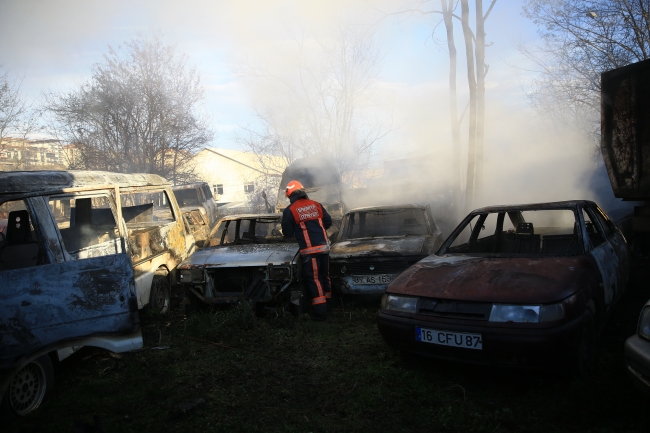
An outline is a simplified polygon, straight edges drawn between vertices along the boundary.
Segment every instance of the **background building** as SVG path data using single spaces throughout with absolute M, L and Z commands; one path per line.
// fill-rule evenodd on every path
M 67 166 L 62 154 L 62 147 L 59 141 L 54 139 L 36 140 L 30 140 L 18 138 L 5 138 L 0 145 L 0 170 L 4 171 L 15 170 L 56 169 L 61 169 Z
M 263 203 L 262 192 L 266 192 L 269 201 L 273 206 L 277 192 L 277 188 L 282 172 L 287 165 L 283 158 L 268 156 L 260 157 L 254 153 L 220 148 L 205 148 L 196 155 L 191 161 L 196 177 L 200 180 L 207 182 L 210 186 L 217 204 L 228 208 L 257 206 Z

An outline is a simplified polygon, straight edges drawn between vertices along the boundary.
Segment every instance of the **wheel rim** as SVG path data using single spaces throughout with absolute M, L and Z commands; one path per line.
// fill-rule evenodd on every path
M 168 306 L 167 291 L 164 285 L 160 281 L 157 286 L 156 301 L 157 306 L 160 313 L 166 313 Z
M 12 380 L 9 389 L 9 397 L 11 408 L 19 415 L 24 415 L 38 408 L 44 397 L 46 392 L 46 382 L 45 373 L 41 365 L 35 362 L 31 362 L 17 373 Z

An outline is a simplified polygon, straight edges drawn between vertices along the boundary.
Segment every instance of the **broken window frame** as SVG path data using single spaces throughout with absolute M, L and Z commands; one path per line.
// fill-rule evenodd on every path
M 124 223 L 115 201 L 116 193 L 115 188 L 90 189 L 84 188 L 70 191 L 65 190 L 61 193 L 47 194 L 41 197 L 47 207 L 50 217 L 58 235 L 59 243 L 66 261 L 77 260 L 95 257 L 95 255 L 86 257 L 83 253 L 91 251 L 100 251 L 102 247 L 107 247 L 112 244 L 119 248 L 114 252 L 105 251 L 109 254 L 99 254 L 99 256 L 117 254 L 127 252 L 125 234 L 127 229 L 122 224 Z M 117 230 L 116 237 L 107 242 L 100 243 L 81 248 L 73 251 L 68 251 L 54 215 L 50 205 L 50 200 L 74 199 L 93 198 L 95 197 L 107 197 L 108 201 L 115 224 Z
M 585 225 L 581 210 L 585 208 L 581 206 L 560 207 L 547 207 L 535 208 L 529 207 L 484 211 L 470 213 L 454 230 L 435 254 L 438 255 L 463 255 L 493 257 L 505 257 L 518 256 L 523 257 L 528 256 L 551 257 L 555 255 L 514 253 L 492 253 L 470 252 L 448 252 L 457 238 L 471 223 L 475 223 L 471 229 L 471 235 L 467 242 L 471 249 L 475 245 L 482 226 L 488 214 L 506 214 L 515 228 L 520 222 L 526 222 L 521 212 L 552 211 L 560 210 L 573 212 L 574 220 L 580 227 L 576 234 L 580 248 L 576 255 L 582 255 L 588 253 L 591 249 L 589 240 L 585 240 L 584 234 L 586 234 Z M 461 245 L 456 245 L 452 247 L 457 247 Z
M 33 229 L 32 234 L 36 239 L 32 239 L 33 242 L 38 244 L 38 261 L 42 262 L 30 267 L 35 267 L 48 264 L 57 263 L 57 255 L 50 251 L 48 247 L 51 243 L 46 241 L 48 238 L 47 233 L 43 233 L 42 228 L 41 220 L 39 219 L 38 210 L 34 205 L 32 201 L 35 198 L 39 198 L 32 195 L 23 194 L 25 195 L 17 195 L 0 197 L 0 206 L 7 202 L 18 201 L 22 201 L 29 215 L 30 223 Z M 21 268 L 10 268 L 6 269 L 0 269 L 0 273 L 6 271 L 11 271 Z M 3 249 L 6 241 L 6 236 L 3 240 Z
M 122 206 L 122 196 L 126 194 L 140 194 L 163 193 L 165 197 L 166 203 L 171 212 L 172 220 L 156 221 L 152 222 L 158 224 L 150 224 L 150 226 L 162 226 L 172 224 L 176 224 L 179 219 L 181 214 L 176 210 L 170 197 L 173 192 L 169 189 L 158 186 L 151 187 L 119 188 L 119 197 L 120 209 L 127 206 Z M 123 219 L 127 229 L 131 229 L 143 227 L 148 227 L 140 223 L 127 223 L 125 219 Z

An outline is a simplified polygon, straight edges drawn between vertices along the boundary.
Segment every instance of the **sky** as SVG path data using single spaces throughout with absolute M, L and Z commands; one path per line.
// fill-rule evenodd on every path
M 291 33 L 315 39 L 330 37 L 334 26 L 343 21 L 372 29 L 383 60 L 373 90 L 382 119 L 388 119 L 392 130 L 378 144 L 372 161 L 379 167 L 385 160 L 435 153 L 439 162 L 432 170 L 432 179 L 444 177 L 448 170 L 451 149 L 449 128 L 448 53 L 440 41 L 444 40 L 444 26 L 440 25 L 431 37 L 439 15 L 390 15 L 414 3 L 404 0 L 240 0 L 236 1 L 210 0 L 110 0 L 0 0 L 0 64 L 13 75 L 23 77 L 22 90 L 31 98 L 37 98 L 43 91 L 66 91 L 88 79 L 92 65 L 100 61 L 108 46 L 116 47 L 138 35 L 157 32 L 187 55 L 189 64 L 197 68 L 205 88 L 204 108 L 216 133 L 212 147 L 242 149 L 235 139 L 243 135 L 243 127 L 260 128 L 254 110 L 263 102 L 258 88 L 240 74 L 242 64 L 274 63 L 273 67 L 282 68 L 284 60 L 279 52 L 291 42 Z M 529 105 L 526 93 L 536 75 L 534 66 L 516 49 L 518 45 L 533 46 L 539 42 L 536 26 L 521 15 L 523 1 L 498 0 L 486 24 L 486 63 L 490 64 L 486 82 L 486 135 L 485 154 L 488 198 L 500 202 L 531 201 L 531 196 L 521 192 L 535 190 L 534 198 L 560 200 L 580 196 L 595 197 L 603 191 L 590 191 L 588 185 L 594 163 L 594 148 L 570 132 L 550 128 Z M 468 99 L 462 37 L 457 33 L 459 112 Z M 425 3 L 425 10 L 440 6 L 438 0 Z
M 189 56 L 189 64 L 199 69 L 206 91 L 205 107 L 212 120 L 212 127 L 217 133 L 214 146 L 236 148 L 235 138 L 241 125 L 255 125 L 255 100 L 245 82 L 238 77 L 237 67 L 241 62 L 254 60 L 286 41 L 289 31 L 311 34 L 316 37 L 330 34 L 329 29 L 340 19 L 372 27 L 383 57 L 383 64 L 376 86 L 393 118 L 393 124 L 398 131 L 387 140 L 415 141 L 408 145 L 417 148 L 429 139 L 413 137 L 408 131 L 417 131 L 429 116 L 446 115 L 448 104 L 447 81 L 448 59 L 446 50 L 432 41 L 431 34 L 437 16 L 385 16 L 408 7 L 407 1 L 319 0 L 305 1 L 140 1 L 0 0 L 0 63 L 14 75 L 24 77 L 23 90 L 33 99 L 46 90 L 64 91 L 87 79 L 92 65 L 101 60 L 109 45 L 115 47 L 141 33 L 157 32 Z M 501 1 L 496 4 L 487 23 L 488 59 L 491 69 L 487 80 L 488 98 L 500 99 L 516 105 L 525 103 L 525 95 L 520 87 L 517 69 L 510 66 L 522 60 L 513 43 L 517 41 L 533 42 L 537 36 L 534 27 L 522 17 L 519 2 Z M 459 88 L 464 90 L 464 77 L 459 66 Z M 463 58 L 459 38 L 459 60 Z M 426 110 L 419 109 L 426 98 Z

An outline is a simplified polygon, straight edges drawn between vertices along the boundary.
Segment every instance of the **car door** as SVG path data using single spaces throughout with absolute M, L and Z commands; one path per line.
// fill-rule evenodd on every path
M 71 260 L 63 260 L 60 250 L 58 231 L 48 207 L 40 196 L 23 200 L 7 200 L 0 202 L 0 207 L 19 207 L 22 202 L 25 209 L 9 211 L 7 231 L 8 235 L 0 247 L 0 349 L 0 368 L 8 368 L 19 359 L 39 351 L 64 347 L 83 345 L 85 338 L 93 337 L 95 344 L 103 348 L 102 337 L 110 339 L 113 346 L 120 344 L 114 336 L 129 334 L 124 350 L 134 349 L 142 346 L 142 337 L 130 335 L 139 330 L 139 320 L 135 298 L 133 273 L 130 258 L 123 253 Z M 18 231 L 26 225 L 31 228 L 31 234 L 10 235 L 11 231 Z
M 630 255 L 626 240 L 621 232 L 600 208 L 594 203 L 590 203 L 590 207 L 592 213 L 602 229 L 608 241 L 612 247 L 618 259 L 618 266 L 617 270 L 618 282 L 617 286 L 619 295 L 626 290 L 629 273 L 630 259 Z
M 583 237 L 586 249 L 596 262 L 601 275 L 604 302 L 608 310 L 620 294 L 619 279 L 619 259 L 615 251 L 597 220 L 593 210 L 587 207 L 581 207 Z
M 133 272 L 128 254 L 119 254 L 13 270 L 0 271 L 1 286 L 0 295 L 0 345 L 2 349 L 0 357 L 0 367 L 6 367 L 18 358 L 49 347 L 55 348 L 56 342 L 75 341 L 75 346 L 83 345 L 83 338 L 95 335 L 129 334 L 138 330 L 137 304 L 133 291 Z

